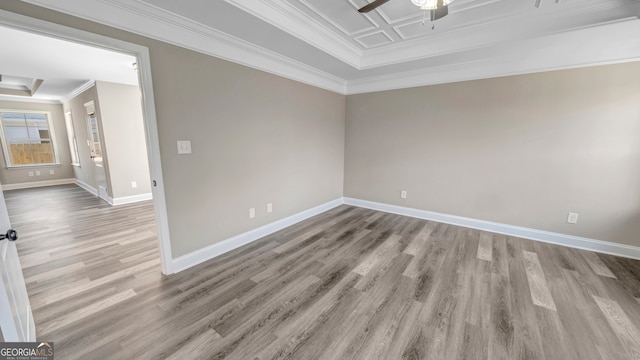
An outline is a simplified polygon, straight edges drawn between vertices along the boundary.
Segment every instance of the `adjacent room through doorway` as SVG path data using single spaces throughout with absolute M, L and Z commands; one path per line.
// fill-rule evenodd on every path
M 144 105 L 139 80 L 137 56 L 130 55 L 15 29 L 0 26 L 0 37 L 7 40 L 0 79 L 0 136 L 2 147 L 0 178 L 12 227 L 19 231 L 20 239 L 17 244 L 32 312 L 37 324 L 38 335 L 54 332 L 71 319 L 82 319 L 135 296 L 141 279 L 161 278 L 162 265 L 149 164 Z

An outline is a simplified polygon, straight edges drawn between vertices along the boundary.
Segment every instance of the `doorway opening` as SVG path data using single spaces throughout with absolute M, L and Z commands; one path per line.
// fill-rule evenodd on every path
M 135 63 L 127 64 L 134 69 L 138 80 L 140 101 L 143 123 L 143 129 L 146 146 L 146 155 L 153 202 L 154 214 L 158 229 L 158 238 L 161 257 L 162 271 L 165 275 L 173 273 L 164 187 L 160 157 L 160 150 L 151 73 L 150 57 L 148 48 L 140 45 L 83 31 L 76 29 L 0 10 L 0 26 L 10 29 L 24 32 L 88 47 L 130 56 L 134 59 Z M 74 145 L 70 145 L 71 153 L 74 153 Z M 82 144 L 76 143 L 75 147 L 79 148 Z M 83 118 L 72 120 L 77 123 Z M 84 87 L 79 90 L 86 90 L 86 82 Z
M 117 196 L 118 186 L 110 177 L 121 164 L 114 161 L 113 170 L 109 168 L 109 141 L 115 154 L 121 148 L 113 134 L 116 127 L 106 128 L 107 99 L 101 104 L 99 96 L 81 103 L 82 110 L 65 109 L 64 104 L 82 101 L 82 95 L 92 88 L 104 94 L 121 93 L 108 79 L 86 81 L 62 100 L 38 100 L 34 94 L 55 90 L 56 86 L 47 88 L 47 80 L 38 74 L 18 77 L 29 81 L 12 85 L 15 90 L 30 92 L 30 96 L 13 103 L 21 105 L 0 108 L 20 107 L 23 113 L 51 113 L 46 120 L 39 118 L 43 124 L 49 121 L 46 128 L 36 127 L 30 117 L 24 116 L 25 135 L 22 139 L 20 155 L 32 163 L 16 164 L 11 170 L 25 174 L 28 180 L 17 182 L 5 173 L 3 189 L 16 189 L 20 194 L 9 199 L 9 214 L 16 217 L 14 222 L 28 225 L 18 231 L 24 236 L 39 238 L 50 247 L 47 252 L 36 246 L 14 258 L 26 258 L 34 270 L 22 277 L 21 272 L 10 281 L 3 274 L 3 284 L 11 284 L 3 293 L 15 292 L 8 299 L 20 298 L 20 284 L 24 290 L 26 282 L 40 282 L 39 291 L 49 291 L 53 296 L 39 298 L 25 309 L 23 301 L 12 301 L 23 308 L 15 310 L 17 323 L 29 323 L 32 307 L 50 310 L 53 303 L 63 306 L 52 312 L 70 313 L 79 308 L 84 316 L 91 316 L 91 312 L 134 296 L 139 289 L 118 287 L 119 280 L 135 276 L 161 276 L 158 267 L 165 274 L 173 273 L 154 99 L 148 49 L 142 46 L 7 12 L 0 10 L 0 27 L 6 29 L 131 57 L 138 83 L 137 101 L 142 121 L 139 125 L 146 149 L 141 151 L 145 162 L 146 180 L 149 184 L 149 196 L 137 194 Z M 101 167 L 105 173 L 104 182 L 87 182 L 73 170 L 74 178 L 54 178 L 66 166 L 86 169 L 90 166 Z M 57 327 L 65 327 L 64 318 L 57 318 L 41 329 L 45 333 L 54 333 Z M 132 255 L 113 258 L 118 246 L 128 247 Z M 127 182 L 131 188 L 141 187 L 142 177 Z M 28 177 L 50 176 L 49 180 L 34 181 Z M 3 135 L 11 124 L 1 119 Z M 151 233 L 155 243 L 152 249 L 146 241 Z M 15 243 L 5 241 L 2 246 L 15 249 Z M 85 240 L 81 247 L 74 248 L 74 240 Z M 50 107 L 46 112 L 36 109 L 38 104 Z M 10 262 L 2 260 L 1 264 L 11 272 Z M 89 153 L 90 163 L 83 161 L 83 152 Z M 87 135 L 86 143 L 79 141 L 81 135 Z M 78 131 L 80 123 L 87 127 L 85 131 Z M 35 158 L 48 159 L 46 163 L 37 162 Z M 55 141 L 55 146 L 48 146 L 45 141 Z M 140 151 L 123 150 L 140 156 Z M 6 208 L 0 192 L 1 208 Z M 67 279 L 69 283 L 61 283 L 55 279 Z M 0 105 L 10 102 L 5 96 Z M 4 151 L 3 158 L 13 156 Z M 66 216 L 67 221 L 54 221 Z M 6 337 L 5 324 L 0 324 Z M 53 149 L 45 155 L 43 149 Z M 26 223 L 21 216 L 30 218 Z M 87 296 L 76 297 L 80 292 Z M 53 136 L 57 129 L 59 137 Z M 16 94 L 4 93 L 10 97 Z

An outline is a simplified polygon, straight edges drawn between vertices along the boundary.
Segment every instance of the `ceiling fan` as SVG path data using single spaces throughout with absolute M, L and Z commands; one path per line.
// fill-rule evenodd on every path
M 431 21 L 437 20 L 448 15 L 448 5 L 454 0 L 411 0 L 413 4 L 424 10 L 429 10 L 431 15 Z M 365 13 L 369 12 L 386 3 L 391 0 L 376 0 L 357 10 L 361 13 Z

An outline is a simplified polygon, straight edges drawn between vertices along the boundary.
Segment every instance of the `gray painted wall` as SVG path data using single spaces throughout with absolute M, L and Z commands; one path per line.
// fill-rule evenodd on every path
M 46 111 L 51 112 L 53 126 L 57 145 L 57 154 L 60 165 L 38 166 L 34 166 L 15 168 L 7 168 L 4 153 L 0 158 L 0 181 L 3 185 L 63 179 L 69 179 L 74 177 L 72 168 L 70 164 L 71 162 L 65 122 L 61 105 L 53 104 L 38 103 L 0 100 L 0 109 Z M 41 170 L 41 176 L 28 176 L 28 171 Z M 49 170 L 54 170 L 55 174 L 51 175 Z
M 150 50 L 170 234 L 173 253 L 176 257 L 335 199 L 342 196 L 344 159 L 345 100 L 343 96 L 171 45 L 54 12 L 14 0 L 0 2 L 1 9 L 61 24 L 147 46 Z M 193 151 L 192 155 L 177 155 L 176 140 L 191 140 Z M 250 207 L 256 207 L 257 218 L 250 220 L 247 213 Z M 274 212 L 266 215 L 266 202 L 273 202 Z M 77 129 L 78 134 L 87 132 Z
M 140 92 L 138 86 L 127 85 L 98 81 L 96 85 L 101 117 L 99 118 L 101 122 L 104 151 L 106 155 L 108 182 L 110 186 L 108 190 L 111 197 L 115 199 L 125 197 L 151 193 L 150 179 Z M 137 187 L 132 189 L 131 182 L 137 182 Z
M 12 0 L 1 2 L 2 9 L 147 46 L 150 50 L 173 256 L 179 256 L 336 198 L 346 196 L 639 246 L 637 235 L 640 231 L 640 170 L 638 64 L 627 64 L 475 81 L 350 96 L 346 97 L 143 37 Z M 176 140 L 192 140 L 193 155 L 176 155 Z M 578 225 L 565 224 L 567 210 L 581 213 Z M 248 220 L 249 207 L 256 207 L 258 218 Z M 274 203 L 274 213 L 266 215 L 265 203 Z M 409 199 L 400 201 L 400 190 L 408 190 Z
M 348 96 L 347 103 L 345 196 L 443 213 L 638 246 L 640 240 L 640 62 L 483 80 Z M 580 213 L 578 225 L 566 224 L 568 211 Z M 401 189 L 409 192 L 406 201 L 400 198 Z
M 171 229 L 173 254 L 178 256 L 341 197 L 343 188 L 345 113 L 345 97 L 340 95 L 197 53 L 167 46 L 167 52 L 152 57 L 153 73 L 167 203 Z M 176 140 L 191 140 L 193 155 L 177 155 Z M 249 220 L 248 208 L 256 208 L 256 219 Z M 266 203 L 273 203 L 273 213 L 266 214 Z
M 71 111 L 75 129 L 80 161 L 80 167 L 74 167 L 75 177 L 97 190 L 97 182 L 94 163 L 91 159 L 90 149 L 87 143 L 88 139 L 87 119 L 84 104 L 93 100 L 95 104 L 103 150 L 104 169 L 107 181 L 107 194 L 113 199 L 150 193 L 151 191 L 144 127 L 140 98 L 139 87 L 100 81 L 93 86 L 63 105 L 65 112 Z M 137 188 L 131 188 L 131 181 L 137 181 Z

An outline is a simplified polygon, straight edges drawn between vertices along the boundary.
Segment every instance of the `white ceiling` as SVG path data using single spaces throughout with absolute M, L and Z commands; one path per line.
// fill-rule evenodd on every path
M 151 37 L 334 91 L 346 94 L 585 66 L 640 60 L 640 0 L 543 0 L 540 9 L 534 6 L 536 0 L 455 0 L 450 6 L 450 15 L 436 22 L 433 30 L 428 18 L 423 26 L 424 13 L 407 0 L 392 0 L 369 14 L 359 14 L 356 9 L 367 4 L 367 0 L 110 0 L 24 0 L 31 3 Z
M 30 89 L 35 79 L 43 79 L 42 83 L 33 96 L 1 95 L 0 99 L 22 101 L 27 100 L 59 102 L 75 92 L 75 90 L 92 81 L 99 80 L 133 85 L 137 85 L 137 75 L 132 65 L 135 61 L 135 57 L 128 55 L 27 32 L 0 26 L 0 39 L 2 39 L 2 50 L 0 54 L 0 72 L 3 76 L 0 86 L 0 95 L 4 89 L 19 88 Z

